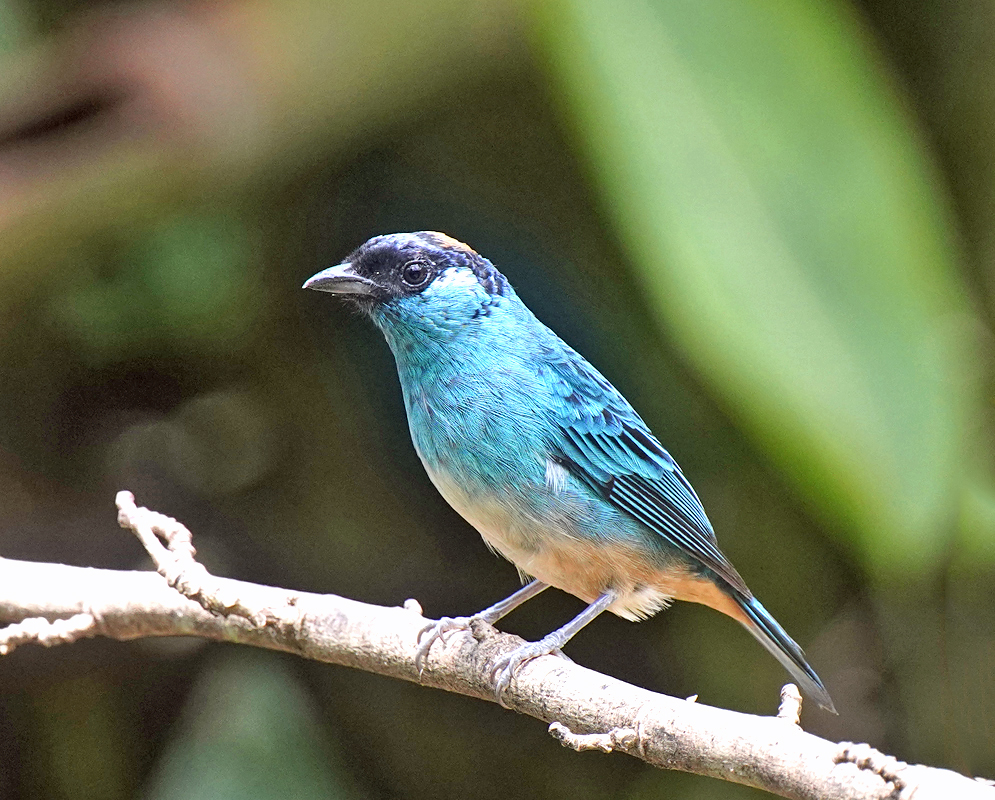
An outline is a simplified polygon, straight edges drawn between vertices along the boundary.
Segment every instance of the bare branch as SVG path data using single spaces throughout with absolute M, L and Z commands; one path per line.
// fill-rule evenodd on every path
M 549 733 L 564 746 L 579 752 L 587 750 L 599 750 L 606 753 L 612 752 L 620 747 L 620 743 L 625 742 L 630 744 L 636 741 L 638 737 L 637 731 L 630 729 L 613 729 L 607 733 L 575 734 L 560 722 L 553 722 L 549 727 Z
M 800 719 L 802 703 L 802 697 L 798 688 L 794 683 L 788 683 L 783 686 L 780 695 L 780 704 L 777 713 L 777 717 L 790 723 L 796 725 L 800 725 Z
M 207 611 L 226 617 L 233 614 L 243 617 L 258 627 L 267 624 L 259 609 L 253 610 L 240 602 L 238 596 L 230 594 L 224 581 L 216 579 L 195 559 L 196 551 L 192 543 L 192 535 L 186 527 L 174 519 L 158 512 L 136 507 L 133 493 L 121 490 L 116 497 L 119 525 L 134 532 L 154 562 L 159 573 L 169 585 L 185 597 L 197 603 Z
M 0 655 L 5 655 L 13 651 L 18 645 L 31 642 L 47 646 L 73 642 L 79 639 L 95 635 L 97 631 L 96 619 L 89 613 L 80 613 L 66 619 L 48 620 L 42 617 L 32 617 L 25 619 L 20 623 L 10 625 L 0 631 Z
M 191 635 L 296 653 L 307 658 L 352 667 L 490 701 L 495 698 L 490 669 L 497 658 L 522 642 L 489 626 L 454 632 L 432 649 L 421 676 L 415 664 L 418 632 L 427 624 L 416 601 L 390 609 L 334 596 L 295 592 L 211 576 L 195 560 L 189 532 L 175 520 L 135 506 L 130 493 L 119 494 L 120 521 L 140 536 L 161 573 L 100 570 L 0 559 L 0 619 L 16 622 L 0 630 L 0 653 L 30 641 L 51 644 L 99 634 L 121 640 L 155 636 Z M 653 693 L 549 655 L 524 665 L 504 696 L 507 706 L 550 724 L 550 733 L 575 750 L 622 751 L 657 767 L 682 770 L 741 783 L 800 800 L 947 800 L 995 800 L 995 788 L 946 770 L 906 764 L 864 745 L 836 744 L 805 733 L 796 723 L 800 700 L 785 691 L 778 717 L 756 717 Z

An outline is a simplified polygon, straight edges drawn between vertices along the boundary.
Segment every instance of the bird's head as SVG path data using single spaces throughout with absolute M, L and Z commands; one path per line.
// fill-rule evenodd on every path
M 304 283 L 304 288 L 337 294 L 349 300 L 366 313 L 387 333 L 399 333 L 398 328 L 431 334 L 457 330 L 487 316 L 505 298 L 513 297 L 514 293 L 504 276 L 486 259 L 464 244 L 442 233 L 425 231 L 412 233 L 398 233 L 371 238 L 349 255 L 344 262 L 315 274 Z

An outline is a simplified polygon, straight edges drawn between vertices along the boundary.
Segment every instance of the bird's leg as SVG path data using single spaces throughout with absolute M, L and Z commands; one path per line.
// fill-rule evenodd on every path
M 548 584 L 538 580 L 534 580 L 510 596 L 469 617 L 445 617 L 424 627 L 419 633 L 418 638 L 419 646 L 415 656 L 415 664 L 420 674 L 424 667 L 424 663 L 434 642 L 450 632 L 457 630 L 468 630 L 474 620 L 480 620 L 492 625 L 523 603 L 548 588 Z
M 573 636 L 610 606 L 617 598 L 617 591 L 609 589 L 570 622 L 536 642 L 528 643 L 498 658 L 493 666 L 491 674 L 495 682 L 495 693 L 498 703 L 503 706 L 503 693 L 520 667 L 528 661 L 543 655 L 557 653 Z

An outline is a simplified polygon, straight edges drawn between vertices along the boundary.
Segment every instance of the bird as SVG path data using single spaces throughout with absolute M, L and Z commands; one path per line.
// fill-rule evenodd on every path
M 413 444 L 430 480 L 448 503 L 479 532 L 488 547 L 517 566 L 525 585 L 509 597 L 470 617 L 445 617 L 421 630 L 416 662 L 421 670 L 434 643 L 451 631 L 468 628 L 475 619 L 492 624 L 551 585 L 589 604 L 576 618 L 536 642 L 528 642 L 496 659 L 491 675 L 498 703 L 522 665 L 540 655 L 561 655 L 567 641 L 605 610 L 632 622 L 650 617 L 676 600 L 702 603 L 738 621 L 782 664 L 807 696 L 829 712 L 836 713 L 831 697 L 799 647 L 754 595 L 718 546 L 714 530 L 694 489 L 676 462 L 629 403 L 597 369 L 534 316 L 492 262 L 452 236 L 432 231 L 375 235 L 342 261 L 311 276 L 302 288 L 339 295 L 378 326 L 394 355 Z

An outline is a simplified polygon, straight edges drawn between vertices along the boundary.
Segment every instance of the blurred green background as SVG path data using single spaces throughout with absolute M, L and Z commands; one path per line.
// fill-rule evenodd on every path
M 595 363 L 631 400 L 695 484 L 727 553 L 765 604 L 802 644 L 836 700 L 839 718 L 808 709 L 806 728 L 828 738 L 864 741 L 900 757 L 975 774 L 995 774 L 995 478 L 991 375 L 995 313 L 995 0 L 820 2 L 816 0 L 591 0 L 343 3 L 291 0 L 113 3 L 0 1 L 0 555 L 112 568 L 148 568 L 138 543 L 115 527 L 113 497 L 119 488 L 190 525 L 204 562 L 218 574 L 395 606 L 415 596 L 430 616 L 473 612 L 512 592 L 518 578 L 434 492 L 410 447 L 392 358 L 376 330 L 335 302 L 297 287 L 375 233 L 435 228 L 468 242 L 502 268 L 537 315 Z M 559 747 L 539 724 L 488 704 L 366 674 L 276 655 L 182 640 L 22 648 L 0 662 L 0 798 L 633 798 L 748 798 L 756 791 Z M 702 607 L 681 605 L 639 626 L 605 615 L 568 646 L 575 661 L 655 690 L 753 713 L 773 713 L 783 670 L 735 624 Z M 578 612 L 579 600 L 550 592 L 501 625 L 535 639 Z

